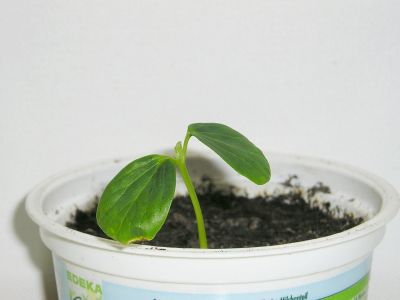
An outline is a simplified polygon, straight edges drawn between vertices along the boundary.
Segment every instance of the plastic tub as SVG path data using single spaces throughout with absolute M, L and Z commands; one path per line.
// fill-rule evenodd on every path
M 215 156 L 191 159 L 191 172 L 195 178 L 205 172 L 215 178 L 221 178 L 244 188 L 252 194 L 274 187 L 290 174 L 297 174 L 305 185 L 321 181 L 330 186 L 341 205 L 351 205 L 355 212 L 371 216 L 366 222 L 349 230 L 326 237 L 302 242 L 276 246 L 234 249 L 193 249 L 165 248 L 137 245 L 124 247 L 115 242 L 81 233 L 62 226 L 75 206 L 84 207 L 92 197 L 99 192 L 127 161 L 115 160 L 83 168 L 50 178 L 32 191 L 27 198 L 26 208 L 32 219 L 39 225 L 42 239 L 53 255 L 59 299 L 64 300 L 123 300 L 230 299 L 300 300 L 307 299 L 367 299 L 368 280 L 373 250 L 383 237 L 386 223 L 395 215 L 399 207 L 399 197 L 396 191 L 385 181 L 364 171 L 338 163 L 293 155 L 271 154 L 269 158 L 273 173 L 272 182 L 263 187 L 256 187 L 244 180 Z M 183 185 L 178 182 L 177 192 L 184 192 Z

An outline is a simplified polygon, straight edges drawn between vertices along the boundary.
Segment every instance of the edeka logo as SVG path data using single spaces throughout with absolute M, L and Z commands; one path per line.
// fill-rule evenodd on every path
M 102 289 L 101 285 L 77 275 L 67 270 L 67 278 L 70 283 L 69 296 L 70 300 L 102 300 Z

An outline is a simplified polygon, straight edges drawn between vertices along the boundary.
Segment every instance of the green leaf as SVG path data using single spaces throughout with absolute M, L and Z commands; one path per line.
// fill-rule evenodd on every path
M 107 186 L 100 199 L 97 211 L 97 221 L 99 226 L 108 236 L 125 244 L 136 241 L 153 239 L 164 223 L 167 216 L 175 193 L 176 177 L 176 171 L 175 166 L 171 158 L 165 156 L 155 155 L 148 155 L 132 162 L 122 169 L 112 180 Z
M 194 136 L 214 151 L 227 163 L 240 174 L 246 177 L 255 183 L 261 185 L 269 181 L 271 174 L 270 167 L 268 162 L 261 150 L 252 143 L 243 135 L 231 128 L 225 125 L 216 123 L 195 123 L 188 126 L 188 133 L 192 136 Z

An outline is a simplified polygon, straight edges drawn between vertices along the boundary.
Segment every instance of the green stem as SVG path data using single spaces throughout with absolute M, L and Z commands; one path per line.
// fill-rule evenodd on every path
M 188 133 L 185 138 L 183 147 L 183 149 L 179 141 L 175 149 L 177 155 L 176 160 L 177 165 L 180 171 L 184 182 L 188 191 L 194 210 L 197 223 L 200 248 L 207 249 L 208 247 L 206 234 L 204 222 L 202 213 L 200 205 L 194 186 L 192 182 L 186 166 L 186 154 L 187 146 L 190 136 Z

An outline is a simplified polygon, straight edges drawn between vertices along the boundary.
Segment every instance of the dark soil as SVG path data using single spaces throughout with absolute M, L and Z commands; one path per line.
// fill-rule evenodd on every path
M 227 192 L 215 189 L 213 183 L 204 179 L 198 190 L 199 197 L 203 212 L 208 240 L 209 248 L 228 248 L 251 247 L 275 245 L 303 241 L 331 235 L 351 228 L 363 222 L 363 218 L 356 218 L 351 215 L 347 214 L 339 218 L 335 217 L 328 204 L 322 208 L 316 207 L 310 199 L 318 192 L 323 193 L 330 193 L 330 188 L 322 184 L 318 184 L 302 193 L 300 189 L 292 188 L 288 194 L 259 196 L 252 198 L 237 195 L 231 190 Z M 141 243 L 151 245 L 165 247 L 198 248 L 197 227 L 191 201 L 187 196 L 177 196 L 173 202 L 167 221 L 154 240 Z M 93 235 L 107 238 L 97 225 L 95 215 L 98 197 L 95 199 L 93 207 L 86 211 L 78 210 L 74 213 L 72 221 L 65 224 L 70 228 Z M 282 184 L 290 188 L 291 179 Z

